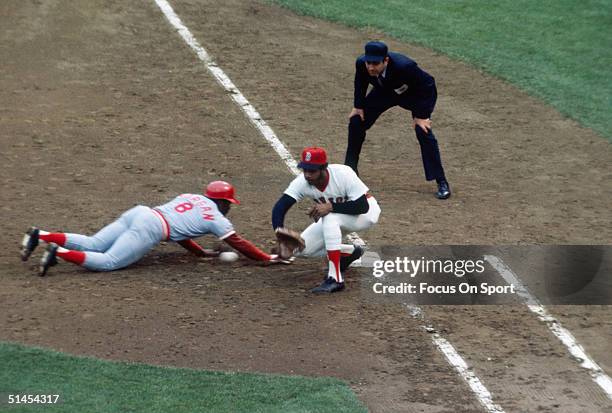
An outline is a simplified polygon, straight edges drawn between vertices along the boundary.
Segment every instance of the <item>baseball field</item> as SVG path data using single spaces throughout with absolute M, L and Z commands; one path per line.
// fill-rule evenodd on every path
M 609 247 L 611 242 L 610 55 L 610 2 L 500 2 L 503 8 L 487 8 L 485 2 L 413 2 L 380 2 L 381 13 L 354 2 L 159 0 L 120 1 L 116 0 L 7 0 L 0 2 L 0 126 L 3 233 L 0 246 L 0 411 L 119 411 L 476 412 L 603 412 L 612 410 L 612 313 L 610 305 L 484 305 L 408 305 L 363 293 L 373 271 L 365 265 L 346 271 L 347 290 L 322 297 L 309 293 L 328 269 L 324 260 L 298 259 L 291 265 L 260 266 L 245 258 L 233 263 L 198 258 L 172 243 L 163 243 L 135 265 L 110 273 L 97 273 L 63 262 L 43 277 L 36 276 L 41 247 L 25 265 L 19 258 L 19 242 L 30 224 L 54 231 L 93 233 L 136 204 L 159 205 L 181 193 L 199 193 L 208 182 L 220 179 L 233 183 L 241 202 L 229 215 L 238 232 L 268 251 L 274 244 L 270 210 L 294 176 L 277 150 L 255 125 L 263 120 L 294 160 L 306 145 L 326 147 L 332 163 L 343 163 L 356 60 L 368 40 L 379 39 L 415 60 L 437 80 L 439 98 L 433 118 L 453 196 L 444 202 L 433 198 L 434 186 L 424 180 L 418 145 L 404 111 L 390 109 L 368 133 L 360 165 L 361 176 L 382 207 L 381 221 L 362 236 L 372 251 L 388 246 L 484 245 L 488 246 L 601 245 Z M 520 258 L 489 268 L 538 286 L 537 264 Z M 8 404 L 10 394 L 59 394 L 60 405 Z M 290 210 L 286 222 L 296 230 L 308 226 L 307 201 Z M 222 85 L 209 69 L 220 68 L 236 89 Z M 236 104 L 238 92 L 248 100 L 259 116 Z M 211 248 L 221 243 L 208 235 L 199 243 Z M 603 288 L 610 292 L 610 273 L 603 273 Z

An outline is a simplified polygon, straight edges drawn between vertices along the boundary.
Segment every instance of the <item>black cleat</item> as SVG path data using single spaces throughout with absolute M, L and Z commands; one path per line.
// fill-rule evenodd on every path
M 360 246 L 358 245 L 354 245 L 354 251 L 348 256 L 341 257 L 340 262 L 340 272 L 343 273 L 353 262 L 362 257 L 364 253 L 364 249 Z
M 317 293 L 331 293 L 343 290 L 344 288 L 344 282 L 337 283 L 333 277 L 327 277 L 319 286 L 312 289 L 311 292 L 316 294 Z
M 438 182 L 438 190 L 435 194 L 436 198 L 443 200 L 448 198 L 452 195 L 451 194 L 450 188 L 448 182 L 445 180 L 441 180 L 443 181 Z
M 21 253 L 21 257 L 22 261 L 27 261 L 32 253 L 36 248 L 39 244 L 39 229 L 32 226 L 28 230 L 25 234 L 22 241 L 21 248 L 22 246 Z
M 56 256 L 58 248 L 58 245 L 54 243 L 47 244 L 46 250 L 42 258 L 40 263 L 39 274 L 41 277 L 46 275 L 47 272 L 50 267 L 57 265 L 58 261 Z

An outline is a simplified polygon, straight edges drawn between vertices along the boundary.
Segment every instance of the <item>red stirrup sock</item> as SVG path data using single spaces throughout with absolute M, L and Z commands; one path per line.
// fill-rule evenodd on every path
M 74 263 L 78 265 L 82 265 L 84 263 L 86 256 L 85 252 L 81 251 L 69 250 L 60 247 L 57 251 L 56 255 L 66 261 Z
M 41 230 L 39 233 L 39 239 L 47 243 L 54 243 L 60 246 L 64 246 L 66 242 L 66 235 L 63 233 L 51 233 L 44 231 Z
M 328 276 L 334 278 L 338 283 L 343 282 L 342 276 L 340 272 L 340 257 L 341 255 L 340 250 L 327 250 L 327 254 L 329 261 L 329 269 Z

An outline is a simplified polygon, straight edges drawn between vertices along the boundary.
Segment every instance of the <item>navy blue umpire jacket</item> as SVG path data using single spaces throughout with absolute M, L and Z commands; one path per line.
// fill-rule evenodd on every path
M 398 53 L 388 52 L 389 60 L 384 78 L 381 87 L 377 77 L 370 76 L 366 68 L 364 54 L 356 59 L 356 67 L 354 95 L 354 108 L 364 109 L 368 83 L 391 99 L 397 99 L 398 103 L 408 104 L 411 108 L 413 116 L 422 119 L 430 118 L 437 100 L 437 92 L 434 78 L 422 69 L 418 67 L 417 63 L 408 57 Z

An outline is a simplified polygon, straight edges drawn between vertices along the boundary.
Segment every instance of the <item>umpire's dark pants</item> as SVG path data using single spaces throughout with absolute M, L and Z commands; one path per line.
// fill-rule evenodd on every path
M 365 97 L 364 114 L 365 120 L 362 121 L 360 116 L 357 115 L 350 118 L 348 130 L 348 145 L 345 160 L 345 164 L 349 166 L 358 174 L 358 162 L 362 146 L 366 136 L 366 132 L 376 121 L 380 115 L 391 107 L 398 106 L 408 110 L 413 110 L 415 103 L 415 98 L 409 96 L 405 97 L 399 97 L 392 92 L 386 92 L 375 88 Z M 442 166 L 438 144 L 432 129 L 426 134 L 419 126 L 415 126 L 415 131 L 421 150 L 422 159 L 426 178 L 428 181 L 434 179 L 438 180 L 445 179 L 444 170 Z M 435 104 L 436 96 L 433 96 L 431 107 L 432 111 Z

